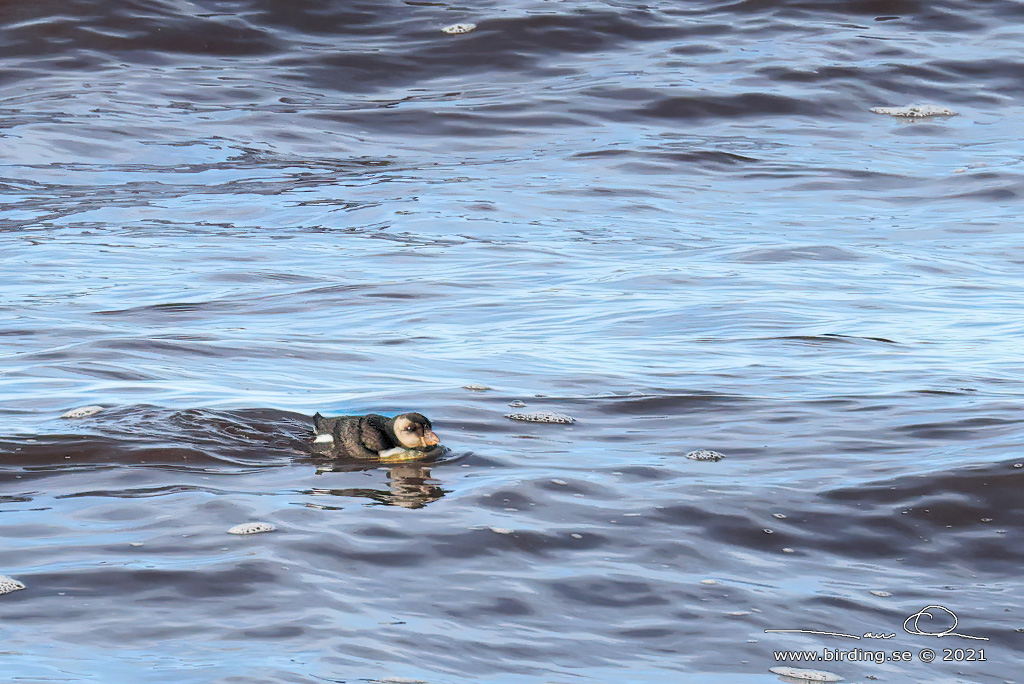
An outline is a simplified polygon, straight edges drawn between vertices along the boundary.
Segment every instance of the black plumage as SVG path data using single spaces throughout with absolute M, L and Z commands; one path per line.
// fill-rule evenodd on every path
M 376 459 L 384 451 L 398 447 L 417 450 L 429 450 L 438 444 L 439 440 L 433 432 L 429 419 L 418 413 L 407 413 L 391 418 L 376 414 L 352 416 L 325 417 L 318 413 L 313 416 L 314 426 L 314 445 L 327 446 L 332 456 L 362 459 Z

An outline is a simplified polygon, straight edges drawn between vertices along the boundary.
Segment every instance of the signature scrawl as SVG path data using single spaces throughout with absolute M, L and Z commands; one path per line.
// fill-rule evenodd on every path
M 989 638 L 958 633 L 954 631 L 960 622 L 954 612 L 942 605 L 929 605 L 908 617 L 903 624 L 903 629 L 909 634 L 938 637 L 953 636 L 968 639 L 989 641 Z M 866 632 L 860 635 L 850 634 L 837 631 L 827 631 L 796 629 L 765 629 L 764 633 L 794 633 L 815 634 L 855 639 L 890 639 L 895 637 L 895 633 L 875 632 Z M 940 615 L 945 614 L 952 622 L 951 626 L 939 631 L 929 631 L 922 629 L 922 617 L 932 621 L 936 616 L 930 611 L 936 611 Z M 923 626 L 927 627 L 929 623 L 925 622 Z

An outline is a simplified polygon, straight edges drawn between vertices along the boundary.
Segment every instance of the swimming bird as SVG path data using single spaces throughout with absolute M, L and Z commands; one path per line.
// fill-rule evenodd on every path
M 332 456 L 362 459 L 376 459 L 395 455 L 406 450 L 425 453 L 440 444 L 440 438 L 433 432 L 430 420 L 421 414 L 412 412 L 401 414 L 392 418 L 377 414 L 354 416 L 325 417 L 318 413 L 313 416 L 314 426 L 313 446 L 330 450 Z

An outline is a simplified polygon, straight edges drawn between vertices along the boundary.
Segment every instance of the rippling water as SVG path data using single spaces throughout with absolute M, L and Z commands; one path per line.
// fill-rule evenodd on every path
M 1023 4 L 1015 2 L 820 1 L 584 2 L 319 2 L 133 0 L 7 4 L 0 12 L 0 571 L 28 587 L 0 597 L 0 669 L 14 681 L 243 683 L 258 682 L 773 682 L 775 665 L 822 668 L 854 681 L 996 684 L 1018 679 L 1024 615 L 1019 575 L 1024 556 L 1021 269 Z M 437 462 L 386 467 L 316 461 L 309 452 L 310 414 L 410 411 L 428 414 L 451 453 Z M 774 650 L 912 650 L 913 663 L 777 661 Z M 957 632 L 989 641 L 907 634 L 903 620 L 931 604 L 958 615 Z M 515 423 L 504 418 L 512 401 L 577 417 L 574 426 Z M 947 106 L 958 116 L 908 120 L 870 113 L 871 107 L 919 103 Z M 896 635 L 883 642 L 764 630 L 796 629 Z M 225 531 L 248 520 L 274 523 L 275 533 L 237 537 Z M 943 649 L 985 648 L 985 661 L 942 662 Z M 727 454 L 716 464 L 685 459 L 700 447 Z M 93 417 L 60 419 L 67 409 L 103 405 Z M 470 21 L 475 31 L 449 36 L 441 27 Z

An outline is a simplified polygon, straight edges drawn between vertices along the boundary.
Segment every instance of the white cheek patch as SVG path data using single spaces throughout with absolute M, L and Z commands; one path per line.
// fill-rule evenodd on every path
M 330 434 L 318 434 L 314 440 L 313 444 L 325 444 L 334 442 L 333 436 Z

